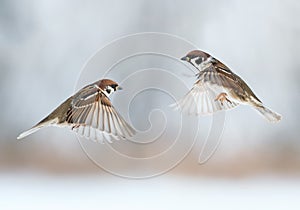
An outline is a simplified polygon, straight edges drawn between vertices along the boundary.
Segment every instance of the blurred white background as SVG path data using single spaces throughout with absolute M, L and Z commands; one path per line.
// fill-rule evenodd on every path
M 115 1 L 27 0 L 21 1 L 0 0 L 0 96 L 3 108 L 0 114 L 0 209 L 79 209 L 83 208 L 128 209 L 181 209 L 185 208 L 234 209 L 299 209 L 300 183 L 300 146 L 298 125 L 300 96 L 299 74 L 300 62 L 297 56 L 300 52 L 300 2 L 296 0 L 208 1 L 163 1 L 157 0 Z M 177 167 L 163 176 L 144 180 L 129 180 L 113 176 L 96 167 L 82 151 L 74 134 L 65 129 L 49 128 L 41 131 L 20 142 L 16 140 L 17 135 L 41 119 L 73 92 L 81 70 L 86 61 L 99 49 L 115 39 L 129 34 L 149 31 L 169 33 L 185 38 L 222 61 L 248 82 L 255 92 L 267 106 L 283 115 L 283 120 L 278 124 L 269 124 L 253 110 L 247 107 L 242 107 L 228 112 L 221 144 L 217 152 L 209 162 L 204 165 L 196 165 L 200 149 L 197 145 L 186 159 Z

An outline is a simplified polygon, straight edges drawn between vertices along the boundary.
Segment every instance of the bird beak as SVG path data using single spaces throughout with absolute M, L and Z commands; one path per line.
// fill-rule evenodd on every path
M 118 91 L 119 90 L 123 90 L 124 89 L 120 86 L 117 86 Z
M 185 56 L 180 59 L 183 61 L 189 61 L 189 57 Z

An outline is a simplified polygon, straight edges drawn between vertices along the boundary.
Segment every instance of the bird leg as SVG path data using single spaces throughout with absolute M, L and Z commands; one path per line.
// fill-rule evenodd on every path
M 230 103 L 231 104 L 232 103 L 227 97 L 227 93 L 225 93 L 223 92 L 219 94 L 215 99 L 215 101 L 220 101 L 221 105 L 223 105 L 223 102 L 226 101 Z

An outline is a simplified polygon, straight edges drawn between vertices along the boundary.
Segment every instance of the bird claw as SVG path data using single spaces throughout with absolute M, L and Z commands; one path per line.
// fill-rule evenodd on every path
M 78 128 L 81 126 L 78 124 L 74 125 L 72 125 L 71 130 L 75 130 L 73 129 Z
M 221 105 L 223 105 L 224 101 L 226 101 L 230 103 L 231 104 L 233 103 L 227 98 L 227 94 L 225 93 L 220 93 L 215 99 L 215 101 L 220 101 Z

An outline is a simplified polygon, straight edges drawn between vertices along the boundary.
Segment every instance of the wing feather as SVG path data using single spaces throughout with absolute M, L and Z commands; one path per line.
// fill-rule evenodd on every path
M 212 81 L 207 77 L 209 76 L 210 77 L 214 74 L 206 74 L 208 75 L 204 75 L 206 81 L 207 82 L 201 82 L 203 81 L 199 79 L 194 85 L 192 89 L 180 100 L 175 104 L 171 105 L 176 109 L 180 109 L 184 112 L 186 112 L 189 114 L 203 115 L 215 113 L 215 112 L 223 110 L 231 109 L 238 105 L 237 103 L 225 101 L 224 101 L 222 105 L 220 102 L 215 100 L 219 94 L 213 87 L 209 82 Z M 213 76 L 215 77 L 211 80 L 214 81 L 220 81 L 217 77 Z
M 106 141 L 110 143 L 115 139 L 125 139 L 130 137 L 134 135 L 135 133 L 134 129 L 117 113 L 107 96 L 101 91 L 101 89 L 94 85 L 91 85 L 84 88 L 75 95 L 72 104 L 72 108 L 68 112 L 67 117 L 67 121 L 71 126 L 73 130 L 82 136 L 93 140 L 102 143 Z

